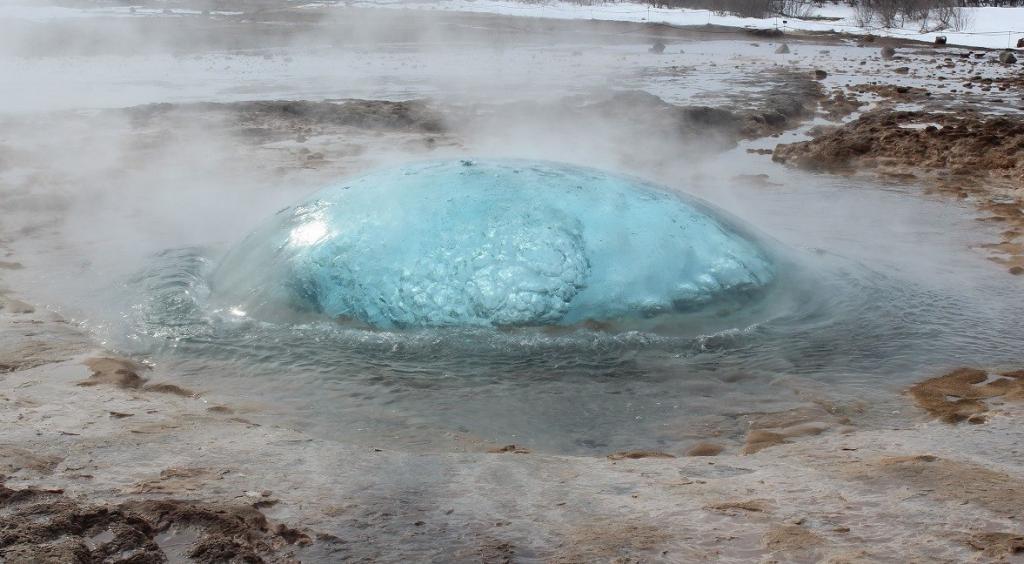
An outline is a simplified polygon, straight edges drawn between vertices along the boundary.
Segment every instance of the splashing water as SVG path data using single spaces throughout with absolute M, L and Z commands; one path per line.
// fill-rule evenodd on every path
M 451 161 L 414 164 L 373 173 L 324 190 L 301 204 L 283 210 L 231 252 L 213 274 L 213 302 L 254 317 L 278 319 L 287 312 L 306 311 L 381 327 L 549 325 L 638 318 L 741 304 L 759 294 L 776 278 L 773 262 L 752 238 L 708 206 L 631 178 L 560 164 L 519 161 Z

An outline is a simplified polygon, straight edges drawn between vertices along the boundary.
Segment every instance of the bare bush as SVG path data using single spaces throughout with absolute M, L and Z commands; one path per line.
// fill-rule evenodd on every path
M 862 27 L 870 27 L 873 23 L 875 19 L 875 13 L 872 7 L 865 3 L 859 3 L 854 6 L 854 19 L 857 26 Z
M 963 0 L 858 0 L 851 3 L 854 9 L 854 19 L 860 27 L 869 27 L 874 24 L 886 28 L 901 28 L 916 22 L 923 31 L 937 31 L 947 29 L 961 30 L 969 27 L 973 23 L 968 21 L 973 15 L 961 7 Z
M 796 18 L 808 18 L 814 15 L 815 3 L 807 1 L 797 0 L 779 0 L 777 3 L 777 13 L 784 16 Z
M 961 7 L 955 7 L 954 9 L 948 25 L 951 30 L 958 31 L 966 31 L 974 28 L 975 20 L 975 14 L 973 11 L 967 10 Z

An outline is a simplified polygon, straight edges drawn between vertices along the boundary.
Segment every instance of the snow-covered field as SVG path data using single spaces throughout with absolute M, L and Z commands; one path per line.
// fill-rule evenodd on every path
M 505 0 L 446 0 L 424 1 L 390 0 L 358 0 L 346 2 L 317 2 L 304 5 L 309 7 L 336 5 L 473 12 L 560 19 L 592 19 L 596 20 L 663 23 L 681 26 L 712 25 L 761 28 L 774 27 L 785 30 L 849 32 L 860 34 L 867 33 L 933 42 L 936 36 L 945 35 L 950 43 L 975 47 L 998 48 L 1015 47 L 1018 39 L 1024 37 L 1024 8 L 967 8 L 965 21 L 970 22 L 970 28 L 960 31 L 921 32 L 920 21 L 898 29 L 858 26 L 852 7 L 829 4 L 814 11 L 813 16 L 836 19 L 748 18 L 719 14 L 706 10 L 649 7 L 641 4 L 623 3 L 612 3 L 583 6 L 561 1 L 549 1 L 529 4 Z
M 614 2 L 584 6 L 558 0 L 527 3 L 510 0 L 331 0 L 307 2 L 303 0 L 286 0 L 285 4 L 304 8 L 343 7 L 367 7 L 485 13 L 540 18 L 662 23 L 680 26 L 714 25 L 745 28 L 775 28 L 794 31 L 830 31 L 862 34 L 867 33 L 932 42 L 936 36 L 945 35 L 951 44 L 990 48 L 1014 48 L 1018 39 L 1024 38 L 1024 8 L 965 8 L 966 30 L 923 31 L 924 27 L 935 29 L 934 23 L 908 22 L 901 28 L 864 27 L 859 24 L 852 8 L 841 4 L 827 4 L 814 10 L 812 15 L 815 19 L 782 18 L 751 18 L 720 14 L 707 10 L 651 7 L 640 3 Z M 200 11 L 176 8 L 166 11 L 150 7 L 109 6 L 93 8 L 74 8 L 53 6 L 37 0 L 13 0 L 0 2 L 0 20 L 15 19 L 38 21 L 96 16 L 178 16 L 199 15 Z M 216 15 L 236 14 L 239 12 L 212 12 Z

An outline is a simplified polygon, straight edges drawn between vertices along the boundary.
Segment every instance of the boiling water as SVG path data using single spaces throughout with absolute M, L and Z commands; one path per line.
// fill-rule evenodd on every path
M 475 161 L 464 159 L 413 164 L 353 179 L 323 191 L 302 203 L 281 211 L 228 255 L 213 277 L 216 300 L 231 314 L 279 321 L 297 311 L 355 320 L 380 328 L 428 326 L 521 326 L 615 321 L 618 327 L 674 312 L 695 312 L 722 316 L 764 291 L 775 278 L 775 266 L 760 248 L 712 210 L 633 179 L 584 168 L 534 161 Z
M 225 250 L 202 247 L 164 250 L 150 257 L 147 268 L 119 289 L 118 302 L 132 304 L 124 324 L 105 327 L 115 347 L 153 360 L 157 375 L 202 391 L 208 401 L 250 406 L 253 421 L 297 427 L 320 436 L 377 447 L 444 450 L 512 443 L 554 452 L 599 453 L 630 448 L 677 450 L 705 436 L 742 438 L 747 415 L 816 404 L 838 415 L 853 415 L 858 425 L 890 425 L 893 411 L 912 410 L 898 392 L 912 382 L 959 365 L 999 366 L 1017 361 L 1024 330 L 1020 280 L 1002 273 L 967 247 L 982 232 L 967 207 L 867 185 L 790 173 L 793 187 L 746 192 L 740 214 L 755 217 L 767 243 L 786 255 L 785 271 L 771 292 L 740 310 L 717 316 L 715 324 L 656 323 L 644 329 L 604 326 L 376 328 L 346 325 L 316 315 L 278 321 L 226 314 L 208 306 L 208 281 Z

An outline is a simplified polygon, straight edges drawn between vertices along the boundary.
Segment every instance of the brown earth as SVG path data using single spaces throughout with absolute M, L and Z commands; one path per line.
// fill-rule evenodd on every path
M 131 562 L 139 564 L 161 563 L 186 557 L 202 563 L 286 561 L 290 546 L 308 544 L 311 536 L 281 524 L 273 524 L 257 509 L 247 505 L 206 503 L 183 500 L 140 500 L 111 505 L 86 504 L 65 496 L 62 491 L 31 488 L 16 490 L 0 485 L 0 557 L 10 562 Z M 159 535 L 184 530 L 192 531 L 195 539 L 181 554 L 168 554 L 160 543 Z
M 92 386 L 104 384 L 111 385 L 124 389 L 129 389 L 160 393 L 167 393 L 184 397 L 196 397 L 196 393 L 176 385 L 166 383 L 146 384 L 146 379 L 141 377 L 139 373 L 148 370 L 147 366 L 124 358 L 108 357 L 89 358 L 83 362 L 92 370 L 91 376 L 77 385 L 82 386 Z
M 970 547 L 981 552 L 986 557 L 996 559 L 1004 559 L 1024 552 L 1024 535 L 1019 533 L 999 532 L 983 532 L 970 535 L 964 542 Z
M 849 123 L 824 131 L 810 141 L 779 145 L 773 153 L 773 161 L 813 171 L 848 174 L 865 171 L 900 180 L 922 179 L 941 192 L 972 199 L 981 210 L 992 213 L 991 220 L 1002 222 L 1007 228 L 1000 243 L 986 246 L 992 260 L 1004 266 L 1013 274 L 1024 274 L 1024 248 L 1016 240 L 1024 231 L 1024 118 L 1017 116 L 988 116 L 967 110 L 950 113 L 915 111 L 895 111 L 880 109 L 865 114 Z
M 937 500 L 979 506 L 999 516 L 1020 518 L 1024 505 L 1024 481 L 1017 477 L 972 463 L 942 458 L 932 455 L 915 455 L 909 456 L 888 457 L 849 466 L 848 473 L 852 478 L 882 487 L 890 487 L 894 484 L 918 491 L 923 496 Z
M 774 552 L 806 552 L 824 544 L 824 540 L 818 535 L 799 525 L 780 525 L 772 526 L 764 536 L 762 540 L 766 548 Z
M 706 506 L 706 510 L 733 515 L 741 514 L 741 512 L 752 513 L 761 513 L 769 511 L 769 506 L 765 500 L 754 500 L 732 501 L 718 503 Z
M 949 423 L 965 421 L 972 423 L 984 423 L 989 409 L 987 401 L 997 398 L 1020 401 L 1024 399 L 1024 371 L 1004 372 L 991 379 L 989 373 L 983 370 L 968 368 L 960 368 L 941 376 L 923 381 L 912 386 L 908 391 L 918 406 L 924 409 L 931 415 Z
M 657 451 L 635 450 L 614 453 L 607 456 L 608 459 L 617 461 L 620 460 L 631 460 L 647 458 L 675 458 L 675 456 L 667 453 Z
M 724 451 L 724 447 L 718 444 L 706 442 L 700 442 L 689 449 L 686 453 L 687 456 L 716 456 Z

